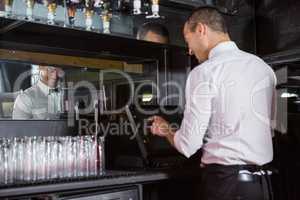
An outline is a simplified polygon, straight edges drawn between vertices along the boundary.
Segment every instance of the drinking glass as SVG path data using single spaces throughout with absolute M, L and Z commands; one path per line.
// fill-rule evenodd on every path
M 89 161 L 90 163 L 90 170 L 89 174 L 92 176 L 96 176 L 97 174 L 97 160 L 98 162 L 97 155 L 98 155 L 97 151 L 98 147 L 98 143 L 97 140 L 95 136 L 91 136 L 90 139 L 90 146 L 91 144 L 90 152 L 91 150 L 90 155 Z
M 38 180 L 42 180 L 46 179 L 46 157 L 47 159 L 46 152 L 47 148 L 46 147 L 46 138 L 44 137 L 37 137 L 36 153 L 37 152 L 38 152 L 36 156 L 37 161 L 36 165 L 37 163 L 36 171 L 37 169 L 36 175 L 36 179 Z
M 74 164 L 74 157 L 73 142 L 73 138 L 69 136 L 67 136 L 66 139 L 66 156 L 65 171 L 66 177 L 70 177 L 69 178 L 73 177 L 75 173 Z
M 26 136 L 24 138 L 24 158 L 23 163 L 24 169 L 23 174 L 24 172 L 24 180 L 27 181 L 31 181 L 32 175 L 31 177 L 32 169 L 32 147 L 31 138 Z
M 3 154 L 3 158 L 4 162 L 3 161 L 3 166 L 4 174 L 3 172 L 4 177 L 3 182 L 6 184 L 11 183 L 13 182 L 12 167 L 12 163 L 10 157 L 11 159 L 11 146 L 10 139 L 4 137 L 2 147 Z
M 101 136 L 101 137 L 98 138 L 98 164 L 99 162 L 98 167 L 98 173 L 99 175 L 103 175 L 105 172 L 105 138 Z
M 73 165 L 72 177 L 75 177 L 80 176 L 80 172 L 79 168 L 80 164 L 79 151 L 80 137 L 76 136 L 78 137 L 73 137 L 72 140 L 72 167 Z
M 5 183 L 4 179 L 5 181 L 5 174 L 4 165 L 5 167 L 4 163 L 5 161 L 4 154 L 4 138 L 0 138 L 0 184 L 4 184 Z
M 52 142 L 51 144 L 52 137 L 50 136 L 48 137 L 46 137 L 45 146 L 46 144 L 45 153 L 45 179 L 47 180 L 51 179 L 51 155 L 52 147 L 51 149 Z
M 18 152 L 17 155 L 18 155 L 17 158 L 17 168 L 16 177 L 17 175 L 16 179 L 19 181 L 23 181 L 24 179 L 24 153 L 25 145 L 24 138 L 22 137 L 18 138 L 17 139 L 17 147 L 16 145 L 17 151 Z
M 85 152 L 84 137 L 82 136 L 78 136 L 77 139 L 77 157 L 78 155 L 77 164 L 77 173 L 78 171 L 77 175 L 81 177 L 85 175 Z
M 37 141 L 37 137 L 35 136 L 32 137 L 31 136 L 29 141 L 31 144 L 31 153 L 32 157 L 30 158 L 31 162 L 32 169 L 31 170 L 31 181 L 36 181 L 37 179 L 38 161 L 39 163 L 38 156 L 39 152 L 37 152 L 37 146 L 38 148 Z
M 67 157 L 67 152 L 68 154 L 67 147 L 68 147 L 67 143 L 68 141 L 66 137 L 59 137 L 59 143 L 58 154 L 59 172 L 59 177 L 62 178 L 67 177 L 68 172 L 67 174 L 68 167 L 67 162 L 68 162 Z
M 51 136 L 50 139 L 50 170 L 50 179 L 53 179 L 58 178 L 58 146 L 57 137 Z

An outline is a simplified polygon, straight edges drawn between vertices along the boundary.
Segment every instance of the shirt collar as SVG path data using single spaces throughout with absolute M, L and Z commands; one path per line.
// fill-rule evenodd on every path
M 49 86 L 48 86 L 40 80 L 39 80 L 37 84 L 38 86 L 41 90 L 46 96 L 49 94 L 49 88 L 50 90 Z
M 235 42 L 231 41 L 225 41 L 227 42 L 222 42 L 218 44 L 213 48 L 210 50 L 208 58 L 211 59 L 211 58 L 216 56 L 222 53 L 223 52 L 227 51 L 234 50 L 238 49 L 237 44 L 236 46 Z

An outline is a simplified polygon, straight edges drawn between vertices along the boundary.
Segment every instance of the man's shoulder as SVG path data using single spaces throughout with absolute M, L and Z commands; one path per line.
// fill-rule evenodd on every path
M 200 63 L 191 70 L 191 74 L 193 71 L 194 73 L 200 71 L 206 71 L 208 67 L 213 65 L 215 63 L 213 63 L 209 60 L 205 60 L 207 61 L 204 61 Z
M 221 64 L 220 63 L 215 61 L 216 60 L 207 59 L 209 60 L 206 60 L 199 64 L 195 67 L 193 69 L 191 72 L 191 73 L 195 73 L 196 74 L 200 73 L 204 74 L 203 73 L 208 75 L 208 73 L 210 73 L 213 69 L 214 68 Z
M 27 100 L 40 96 L 40 92 L 41 93 L 37 85 L 34 85 L 26 89 L 18 95 L 18 99 L 27 99 Z
M 23 91 L 23 94 L 28 95 L 32 96 L 30 95 L 37 95 L 35 94 L 40 93 L 40 90 L 37 84 L 36 84 L 32 86 Z
M 252 67 L 256 67 L 261 69 L 265 69 L 270 72 L 273 72 L 272 67 L 261 58 L 258 56 L 254 54 L 250 53 L 240 50 L 243 54 L 246 59 L 245 60 L 249 62 L 247 63 L 252 63 Z
M 239 48 L 238 52 L 241 56 L 242 54 L 242 57 L 254 60 L 265 63 L 263 59 L 262 59 L 258 56 L 252 53 L 244 51 L 245 50 L 240 50 Z
M 211 73 L 211 69 L 209 68 L 212 68 L 214 64 L 212 62 L 211 64 L 209 60 L 207 60 L 194 67 L 189 74 L 189 78 L 191 79 L 198 80 L 208 79 L 209 78 Z
M 213 64 L 215 65 L 213 66 L 226 66 L 234 64 L 234 66 L 259 68 L 261 69 L 265 68 L 271 68 L 263 59 L 258 56 L 254 54 L 240 49 L 237 49 L 231 52 L 227 52 L 221 55 L 221 57 L 217 57 L 211 60 L 210 63 Z

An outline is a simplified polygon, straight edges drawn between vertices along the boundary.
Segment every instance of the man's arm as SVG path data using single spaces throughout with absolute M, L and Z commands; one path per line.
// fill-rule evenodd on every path
M 173 129 L 172 128 L 168 122 L 161 117 L 157 116 L 155 116 L 151 118 L 148 120 L 152 121 L 151 132 L 155 135 L 157 135 L 161 137 L 165 137 L 168 140 L 171 145 L 175 147 L 174 142 L 174 140 L 175 130 Z
M 210 122 L 210 118 L 213 111 L 212 105 L 212 101 L 217 91 L 216 85 L 213 85 L 211 80 L 209 80 L 210 76 L 204 70 L 195 72 L 187 81 L 186 94 L 186 103 L 183 120 L 180 129 L 175 132 L 165 120 L 159 117 L 153 117 L 153 123 L 151 127 L 151 132 L 155 135 L 164 137 L 179 151 L 187 157 L 189 157 L 194 154 L 197 150 L 201 148 L 203 144 L 203 138 L 207 131 Z

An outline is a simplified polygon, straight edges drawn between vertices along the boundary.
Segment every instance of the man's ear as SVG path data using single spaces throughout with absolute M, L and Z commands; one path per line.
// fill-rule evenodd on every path
M 39 70 L 44 70 L 48 67 L 45 66 L 39 65 Z
M 200 22 L 199 22 L 196 27 L 196 32 L 197 32 L 201 35 L 205 35 L 207 31 L 207 26 L 204 24 Z

